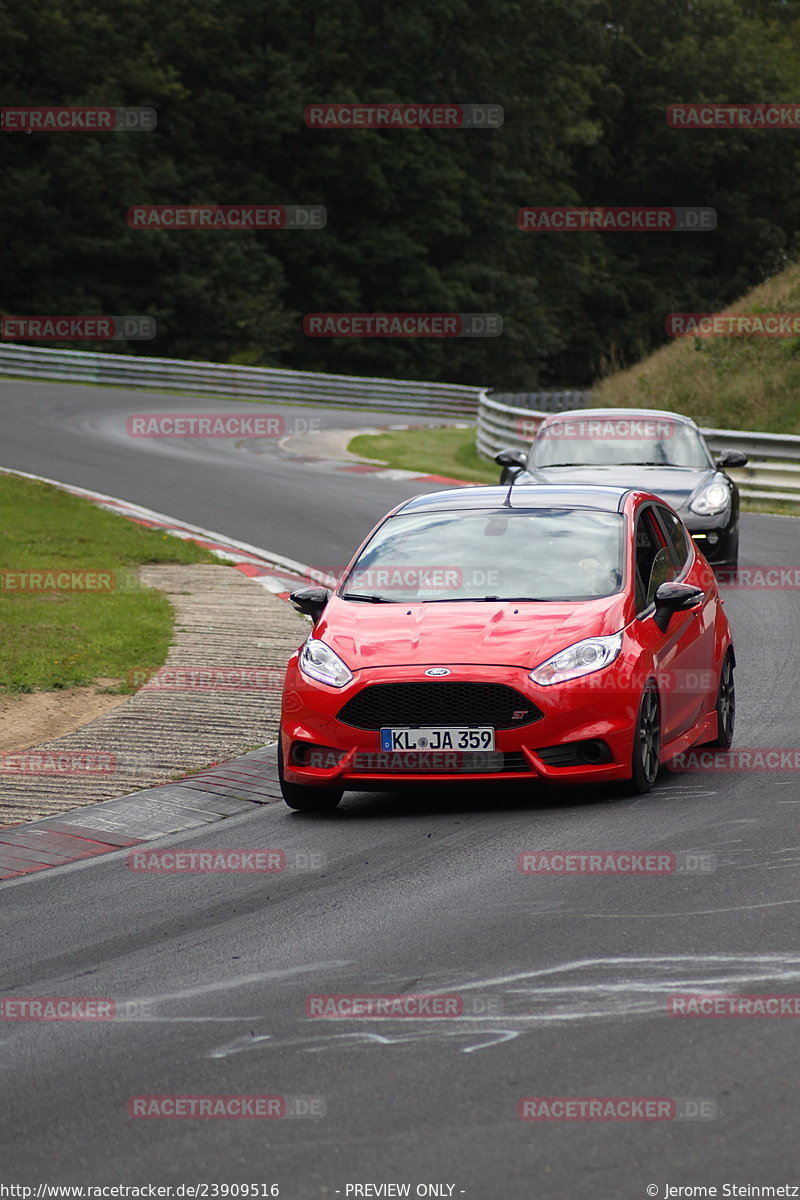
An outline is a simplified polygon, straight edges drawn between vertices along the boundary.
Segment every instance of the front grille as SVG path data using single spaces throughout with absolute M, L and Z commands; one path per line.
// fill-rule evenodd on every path
M 529 773 L 533 773 L 529 762 L 525 755 L 521 752 L 509 752 L 504 754 L 504 761 L 502 771 L 506 772 Z
M 350 699 L 337 716 L 341 722 L 361 729 L 376 730 L 386 726 L 452 726 L 489 725 L 497 729 L 517 728 L 540 720 L 544 714 L 531 701 L 515 689 L 506 685 L 489 683 L 432 680 L 428 681 L 378 684 L 367 686 Z
M 385 752 L 360 752 L 353 757 L 352 773 L 389 774 L 447 774 L 474 773 L 478 774 L 533 773 L 529 763 L 522 752 L 444 752 L 389 751 Z

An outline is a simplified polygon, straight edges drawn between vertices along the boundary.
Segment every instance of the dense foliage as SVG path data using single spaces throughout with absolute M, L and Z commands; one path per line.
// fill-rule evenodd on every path
M 587 384 L 607 367 L 631 362 L 663 340 L 663 318 L 668 311 L 716 310 L 790 261 L 800 220 L 800 133 L 792 131 L 680 131 L 666 125 L 666 106 L 681 101 L 800 100 L 800 17 L 795 0 L 496 0 L 490 5 L 464 0 L 341 0 L 333 6 L 288 0 L 9 0 L 0 9 L 2 95 L 4 105 L 152 105 L 159 113 L 154 132 L 3 135 L 0 186 L 0 312 L 7 314 L 143 313 L 158 318 L 157 340 L 114 344 L 127 352 L 517 387 Z M 521 233 L 514 222 L 520 205 L 571 204 L 708 204 L 719 213 L 714 233 Z M 133 203 L 323 203 L 329 216 L 323 232 L 135 231 L 125 221 Z M 499 130 L 315 130 L 304 125 L 303 110 L 311 102 L 492 101 L 506 110 Z M 302 314 L 323 311 L 500 312 L 505 334 L 495 339 L 311 339 L 303 336 Z

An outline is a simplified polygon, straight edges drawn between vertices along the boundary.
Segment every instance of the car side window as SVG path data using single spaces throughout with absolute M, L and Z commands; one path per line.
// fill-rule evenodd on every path
M 667 533 L 672 549 L 676 565 L 679 573 L 686 567 L 688 561 L 690 548 L 686 531 L 678 517 L 667 509 L 659 506 L 657 512 Z
M 661 584 L 673 580 L 677 575 L 670 550 L 666 547 L 662 547 L 655 556 L 651 570 L 646 597 L 646 607 L 653 603 L 657 589 Z
M 661 583 L 673 580 L 679 572 L 671 545 L 667 545 L 651 509 L 647 508 L 640 511 L 636 526 L 636 608 L 639 613 L 647 608 L 653 601 L 657 589 Z

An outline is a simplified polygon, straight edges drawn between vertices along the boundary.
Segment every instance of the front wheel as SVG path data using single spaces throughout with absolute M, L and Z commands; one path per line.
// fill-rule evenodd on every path
M 718 730 L 717 737 L 709 743 L 710 746 L 727 750 L 732 746 L 735 720 L 735 699 L 734 666 L 730 650 L 726 655 L 722 665 L 716 703 L 717 725 Z
M 643 692 L 638 712 L 633 745 L 629 791 L 632 795 L 640 795 L 648 793 L 654 785 L 660 766 L 661 734 L 660 700 L 656 688 L 652 685 L 648 685 Z
M 286 781 L 284 777 L 282 743 L 279 739 L 277 754 L 278 754 L 278 771 L 280 788 L 285 803 L 291 808 L 299 811 L 310 812 L 322 812 L 331 811 L 337 807 L 343 797 L 343 790 L 294 784 Z

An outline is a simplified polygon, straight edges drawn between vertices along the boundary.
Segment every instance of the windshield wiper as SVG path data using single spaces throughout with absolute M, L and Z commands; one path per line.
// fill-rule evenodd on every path
M 606 464 L 609 465 L 615 466 L 624 465 L 648 465 L 664 467 L 672 467 L 677 465 L 666 462 L 651 460 L 633 460 L 631 461 L 624 461 L 613 464 Z
M 487 596 L 445 597 L 436 599 L 424 600 L 420 602 L 431 604 L 435 603 L 474 602 L 494 602 L 511 603 L 523 601 L 528 602 L 547 602 L 547 599 L 543 598 L 526 596 L 520 596 L 510 597 L 494 595 Z
M 366 594 L 360 593 L 346 592 L 341 595 L 343 599 L 360 601 L 374 603 L 394 603 L 399 602 L 377 594 Z

